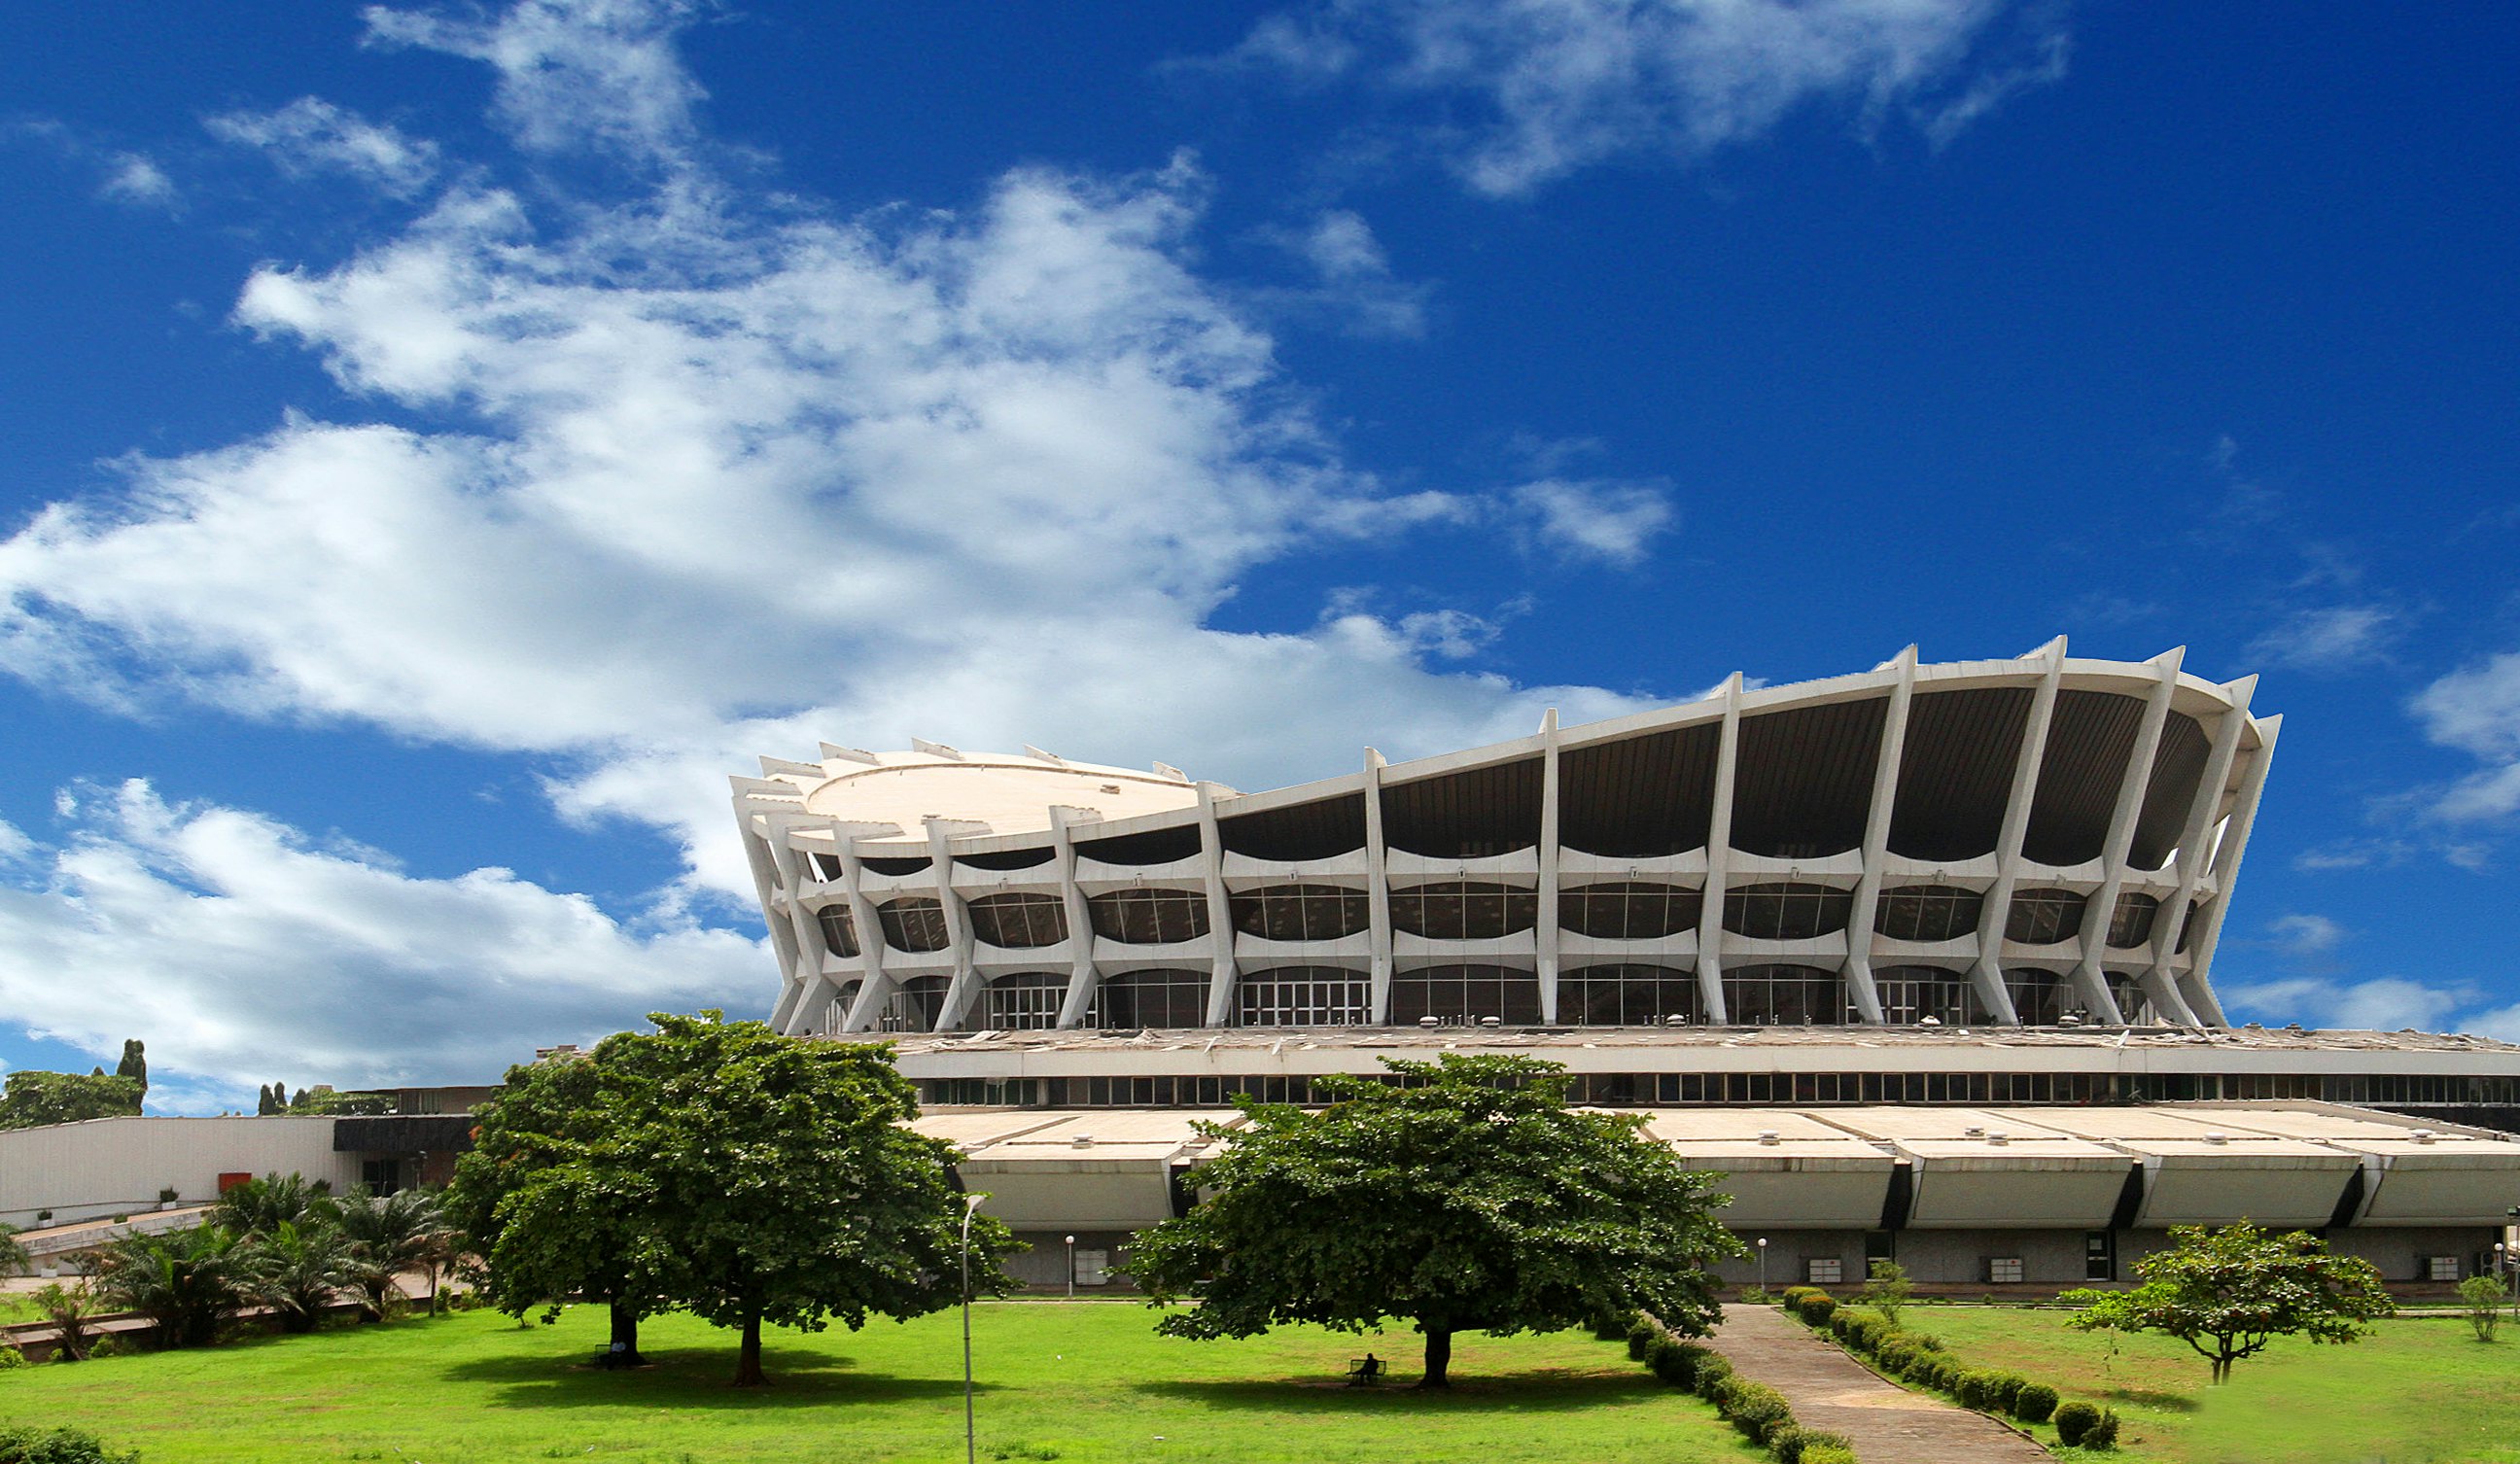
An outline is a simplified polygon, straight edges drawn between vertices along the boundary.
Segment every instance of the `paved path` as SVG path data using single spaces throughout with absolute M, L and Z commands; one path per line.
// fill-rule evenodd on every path
M 2052 1458 L 2047 1451 L 1992 1418 L 1890 1384 L 1773 1306 L 1726 1306 L 1723 1325 L 1708 1342 L 1745 1376 L 1776 1389 L 1788 1399 L 1798 1424 L 1846 1436 L 1854 1444 L 1860 1464 L 2040 1464 Z

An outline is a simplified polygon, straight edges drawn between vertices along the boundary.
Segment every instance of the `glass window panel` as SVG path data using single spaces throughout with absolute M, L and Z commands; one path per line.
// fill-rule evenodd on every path
M 1204 1025 L 1208 983 L 1207 973 L 1192 970 L 1163 969 L 1136 971 L 1107 977 L 1099 986 L 1088 1008 L 1085 1026 L 1107 1030 L 1192 1028 Z
M 1090 917 L 1097 935 L 1128 944 L 1167 944 L 1203 938 L 1209 931 L 1207 904 L 1204 893 L 1170 889 L 1130 889 L 1096 895 L 1088 900 Z
M 976 941 L 1001 948 L 1025 949 L 1055 944 L 1066 938 L 1063 903 L 1058 896 L 1040 893 L 1003 893 L 971 899 L 967 905 Z
M 2080 933 L 2086 903 L 2084 896 L 2064 889 L 2041 889 L 2015 893 L 2007 911 L 2005 939 L 2025 944 L 2049 945 L 2072 939 Z
M 1942 942 L 1974 934 L 1982 911 L 1982 897 L 1973 891 L 1947 886 L 1910 886 L 1889 891 L 1880 898 L 1876 925 L 1877 933 L 1889 939 L 1923 942 Z
M 1243 974 L 1237 984 L 1236 1013 L 1240 1025 L 1285 1027 L 1365 1025 L 1370 1021 L 1371 982 L 1365 974 L 1337 967 L 1289 966 Z
M 817 911 L 817 920 L 827 947 L 832 954 L 845 957 L 858 955 L 860 952 L 850 909 L 844 905 L 829 905 Z
M 949 984 L 948 978 L 941 976 L 925 976 L 905 980 L 886 1002 L 877 1021 L 878 1030 L 922 1032 L 933 1031 L 941 1015 Z
M 1560 892 L 1559 920 L 1562 929 L 1599 938 L 1632 940 L 1658 939 L 1694 928 L 1698 924 L 1701 897 L 1696 889 L 1653 883 L 1619 882 L 1589 885 Z
M 2107 946 L 2116 949 L 2129 949 L 2141 945 L 2148 939 L 2159 905 L 2157 898 L 2147 894 L 2127 891 L 2118 898 L 2107 935 Z
M 1434 939 L 1492 939 L 1534 928 L 1537 922 L 1537 894 L 1495 883 L 1460 881 L 1420 886 L 1393 893 L 1390 898 L 1392 925 L 1397 929 Z
M 1539 994 L 1536 974 L 1493 965 L 1446 965 L 1393 976 L 1390 1020 L 1395 1025 L 1413 1025 L 1429 1015 L 1445 1022 L 1474 1025 L 1493 1016 L 1506 1025 L 1529 1026 L 1539 1023 Z
M 1702 995 L 1693 972 L 1655 965 L 1610 964 L 1582 967 L 1560 976 L 1558 988 L 1558 1019 L 1565 1024 L 1587 1026 L 1662 1026 L 1675 1016 L 1691 1025 L 1702 1020 Z
M 1778 940 L 1810 939 L 1846 929 L 1851 913 L 1852 892 L 1820 885 L 1780 883 L 1754 884 L 1726 893 L 1724 926 L 1730 932 L 1751 938 Z
M 1801 965 L 1762 964 L 1727 971 L 1723 976 L 1730 1024 L 1736 1025 L 1840 1025 L 1851 1021 L 1839 973 Z
M 1329 941 L 1365 930 L 1371 921 L 1370 898 L 1363 892 L 1334 886 L 1298 884 L 1270 887 L 1232 896 L 1230 906 L 1237 931 L 1278 941 Z
M 1892 966 L 1875 969 L 1875 983 L 1886 1023 L 1893 1025 L 1913 1025 L 1930 1016 L 1947 1025 L 1978 1025 L 1992 1020 L 1965 974 L 1925 966 Z
M 984 1022 L 988 1030 L 1041 1030 L 1055 1027 L 1063 1001 L 1066 977 L 1058 973 L 1043 972 L 1012 973 L 990 982 L 984 996 Z
M 936 898 L 913 896 L 894 899 L 879 907 L 878 912 L 886 947 L 906 953 L 923 953 L 945 950 L 950 943 L 941 904 Z

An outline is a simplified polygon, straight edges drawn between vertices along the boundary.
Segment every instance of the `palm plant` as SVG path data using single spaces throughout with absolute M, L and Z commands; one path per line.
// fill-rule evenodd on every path
M 56 1356 L 68 1361 L 85 1360 L 95 1341 L 93 1323 L 99 1311 L 95 1299 L 83 1281 L 67 1287 L 55 1281 L 34 1292 L 31 1299 L 41 1314 L 56 1327 Z
M 434 1304 L 434 1265 L 442 1263 L 444 1225 L 435 1194 L 424 1189 L 404 1189 L 383 1197 L 372 1197 L 363 1186 L 350 1190 L 341 1203 L 338 1224 L 355 1261 L 353 1279 L 364 1295 L 370 1319 L 383 1320 L 396 1276 L 410 1270 L 428 1269 L 431 1275 L 430 1295 Z
M 97 1295 L 111 1307 L 147 1315 L 154 1321 L 159 1342 L 166 1347 L 200 1346 L 213 1341 L 219 1320 L 250 1304 L 257 1295 L 261 1258 L 240 1233 L 221 1225 L 211 1224 L 159 1234 L 128 1233 L 99 1253 Z
M 20 1227 L 0 1222 L 0 1274 L 15 1274 L 24 1272 L 31 1264 L 30 1259 L 22 1244 L 16 1239 Z
M 206 1218 L 209 1223 L 246 1236 L 269 1235 L 282 1223 L 331 1225 L 340 1208 L 331 1195 L 329 1180 L 309 1180 L 300 1174 L 270 1174 L 225 1190 Z
M 279 1313 L 283 1330 L 293 1333 L 310 1332 L 340 1292 L 354 1284 L 356 1264 L 349 1243 L 339 1230 L 326 1225 L 282 1221 L 254 1244 L 260 1253 L 254 1283 L 255 1295 Z

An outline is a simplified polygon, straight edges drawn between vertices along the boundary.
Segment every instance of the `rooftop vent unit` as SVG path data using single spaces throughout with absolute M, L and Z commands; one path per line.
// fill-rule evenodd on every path
M 1095 1142 L 1094 1136 L 1090 1133 L 1077 1133 L 1071 1137 L 1072 1147 L 1083 1148 L 1092 1146 Z
M 1971 1126 L 1963 1129 L 1963 1137 L 1970 1138 L 1979 1138 L 1985 1136 L 1986 1131 L 1980 1126 Z
M 1485 1029 L 1495 1029 L 1501 1027 L 1501 1017 L 1491 1015 L 1480 1018 L 1480 1026 Z
M 2218 1131 L 2208 1132 L 2204 1137 L 2205 1143 L 2213 1145 L 2224 1145 L 2228 1143 L 2228 1135 L 2225 1132 Z
M 1430 1014 L 1419 1018 L 1418 1025 L 1424 1029 L 1432 1030 L 1437 1028 L 1441 1025 L 1440 1018 Z
M 1760 1144 L 1772 1146 L 1780 1143 L 1780 1136 L 1778 1131 L 1774 1130 L 1762 1130 L 1757 1131 L 1757 1140 Z
M 2002 1146 L 2008 1143 L 2007 1133 L 1999 1131 L 1990 1132 L 1986 1136 L 1986 1141 L 1993 1146 Z

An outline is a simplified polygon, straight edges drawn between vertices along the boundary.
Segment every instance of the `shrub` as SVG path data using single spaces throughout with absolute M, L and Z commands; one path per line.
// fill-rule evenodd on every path
M 1967 1370 L 1960 1362 L 1947 1354 L 1940 1354 L 1935 1357 L 1925 1380 L 1933 1387 L 1945 1393 L 1957 1393 L 1961 1379 Z
M 1852 1444 L 1844 1436 L 1790 1424 L 1773 1430 L 1766 1442 L 1780 1464 L 1803 1464 L 1816 1457 L 1813 1450 L 1833 1448 L 1851 1451 Z
M 1851 1447 L 1834 1444 L 1821 1444 L 1807 1447 L 1801 1457 L 1799 1464 L 1857 1464 L 1857 1457 Z
M 0 1345 L 0 1371 L 14 1370 L 26 1367 L 30 1364 L 22 1352 L 14 1346 Z
M 2016 1419 L 2026 1423 L 2038 1423 L 2048 1420 L 2055 1410 L 2058 1402 L 2058 1395 L 2055 1389 L 2040 1383 L 2024 1383 L 2017 1392 L 2011 1404 L 2011 1412 Z
M 1736 1376 L 1720 1383 L 1714 1399 L 1720 1409 L 1744 1436 L 1755 1442 L 1764 1442 L 1772 1431 L 1790 1425 L 1793 1421 L 1789 1404 L 1782 1395 L 1764 1385 Z
M 2054 1421 L 2061 1444 L 2078 1447 L 2100 1421 L 2103 1411 L 2088 1401 L 2074 1400 L 2063 1404 L 2054 1410 Z
M 1972 1408 L 1988 1407 L 1991 1390 L 1995 1375 L 1989 1371 L 1972 1369 L 1960 1375 L 1953 1392 L 1961 1405 Z
M 1807 1325 L 1821 1327 L 1829 1325 L 1839 1304 L 1835 1298 L 1820 1291 L 1803 1296 L 1796 1304 L 1796 1315 Z
M 1822 1289 L 1806 1285 L 1792 1285 L 1783 1289 L 1779 1296 L 1779 1304 L 1788 1310 L 1798 1310 L 1800 1302 L 1807 1297 L 1825 1294 Z
M 1615 1313 L 1605 1315 L 1596 1320 L 1593 1326 L 1593 1333 L 1598 1340 L 1608 1341 L 1624 1340 L 1640 1320 L 1634 1313 Z
M 2030 1381 L 2017 1374 L 1999 1370 L 1988 1373 L 1985 1406 L 1991 1410 L 2007 1412 L 2011 1410 L 2020 1390 Z
M 1653 1344 L 1665 1335 L 1662 1330 L 1651 1321 L 1639 1317 L 1630 1327 L 1627 1333 L 1627 1349 L 1631 1360 L 1643 1361 L 1648 1359 Z
M 1693 1383 L 1694 1392 L 1710 1401 L 1716 1401 L 1718 1389 L 1733 1370 L 1729 1360 L 1712 1353 L 1697 1361 Z
M 2462 1311 L 2480 1344 L 2495 1342 L 2501 1306 L 2509 1295 L 2503 1280 L 2498 1274 L 2479 1273 L 2460 1282 L 2456 1288 L 2462 1304 Z
M 1882 1369 L 1893 1374 L 1904 1375 L 1921 1353 L 1909 1334 L 1897 1333 L 1883 1340 L 1875 1350 L 1874 1358 Z
M 2083 1441 L 2083 1447 L 2097 1450 L 2114 1449 L 2120 1427 L 2120 1418 L 2113 1408 L 2102 1408 L 2098 1419 L 2085 1435 Z
M 1743 1289 L 1739 1297 L 1740 1304 L 1755 1306 L 1765 1306 L 1771 1302 L 1771 1296 L 1762 1286 L 1753 1285 Z
M 1668 1340 L 1655 1348 L 1649 1361 L 1652 1371 L 1665 1382 L 1683 1389 L 1693 1389 L 1699 1370 L 1707 1359 L 1716 1355 L 1702 1345 L 1673 1340 Z
M 1891 1324 L 1895 1326 L 1900 1310 L 1910 1300 L 1912 1289 L 1910 1280 L 1903 1267 L 1886 1259 L 1874 1259 L 1869 1263 L 1867 1280 L 1862 1290 L 1861 1300 L 1876 1310 Z
M 139 1457 L 135 1451 L 108 1449 L 96 1436 L 83 1430 L 66 1427 L 44 1430 L 31 1427 L 0 1427 L 0 1464 L 132 1464 Z

